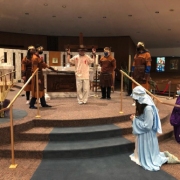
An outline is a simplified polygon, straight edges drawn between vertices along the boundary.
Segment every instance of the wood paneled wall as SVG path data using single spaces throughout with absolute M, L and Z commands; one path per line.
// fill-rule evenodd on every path
M 39 44 L 43 46 L 45 50 L 46 48 L 47 50 L 47 36 L 39 35 L 22 34 L 15 33 L 1 32 L 0 33 L 0 48 L 18 49 L 27 50 L 28 46 L 30 45 L 34 45 Z
M 65 51 L 64 46 L 69 44 L 72 45 L 78 45 L 79 43 L 79 36 L 75 37 L 54 37 L 50 36 L 39 35 L 21 34 L 4 32 L 0 32 L 0 47 L 3 48 L 18 49 L 22 49 L 26 50 L 29 45 L 33 45 L 40 44 L 44 47 L 44 50 L 51 51 L 57 51 L 57 45 L 58 47 L 58 51 Z M 129 53 L 133 59 L 135 52 L 135 45 L 132 40 L 129 36 L 125 36 L 123 37 L 84 37 L 83 40 L 84 45 L 97 45 L 101 50 L 105 47 L 107 46 L 112 48 L 112 50 L 115 54 L 115 58 L 117 62 L 117 67 L 119 70 L 122 66 L 123 68 L 128 67 L 128 63 L 129 55 Z M 52 42 L 51 37 L 52 37 L 54 43 L 55 41 L 56 43 L 55 47 L 53 43 L 52 43 L 52 47 L 48 42 Z
M 115 54 L 115 58 L 117 62 L 117 67 L 119 70 L 122 66 L 123 68 L 128 67 L 128 64 L 129 55 L 130 53 L 131 57 L 134 57 L 135 51 L 135 45 L 130 37 L 126 36 L 127 37 L 84 37 L 84 40 L 83 38 L 84 45 L 97 45 L 100 50 L 104 50 L 102 49 L 107 46 L 110 47 Z M 60 51 L 64 51 L 64 45 L 66 45 L 70 44 L 75 45 L 79 44 L 79 37 L 59 37 L 59 49 Z

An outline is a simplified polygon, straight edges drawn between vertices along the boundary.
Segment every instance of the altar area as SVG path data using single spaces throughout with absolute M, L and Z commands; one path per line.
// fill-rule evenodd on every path
M 58 73 L 53 72 L 48 69 L 43 69 L 45 88 L 45 93 L 49 95 L 51 98 L 62 97 L 76 97 L 76 87 L 75 72 L 75 68 L 74 66 L 70 66 L 67 61 L 67 52 L 65 51 L 43 51 L 42 57 L 44 61 L 47 65 L 52 67 L 59 71 Z M 0 65 L 2 65 L 2 61 L 5 64 L 13 66 L 15 71 L 13 79 L 14 84 L 21 82 L 23 82 L 21 75 L 21 60 L 26 56 L 27 52 L 27 50 L 14 49 L 10 49 L 0 48 Z M 89 65 L 89 69 L 90 77 L 89 76 L 90 83 L 90 87 L 96 76 L 96 71 L 100 72 L 101 69 L 98 63 L 101 57 L 105 55 L 104 54 L 103 52 L 96 52 L 96 56 L 95 61 L 93 64 Z M 78 54 L 77 50 L 71 52 L 71 57 L 72 57 Z M 91 57 L 92 53 L 89 49 L 89 51 L 85 53 Z M 114 52 L 111 52 L 111 55 L 114 56 Z M 96 84 L 95 82 L 94 85 Z
M 75 68 L 74 66 L 68 67 L 59 66 L 61 67 L 52 66 L 57 70 L 58 70 L 58 73 L 51 71 L 48 69 L 43 70 L 44 79 L 45 85 L 45 93 L 52 98 L 61 97 L 76 97 L 76 81 L 75 72 Z M 90 67 L 89 70 L 90 75 L 89 79 L 91 83 L 93 81 L 96 74 L 96 70 L 94 67 Z M 97 69 L 99 72 L 101 68 L 99 67 Z

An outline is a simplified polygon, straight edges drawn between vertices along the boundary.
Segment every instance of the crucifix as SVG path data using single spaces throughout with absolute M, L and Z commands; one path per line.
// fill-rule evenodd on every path
M 83 43 L 83 33 L 80 33 L 79 36 L 79 45 L 67 45 L 63 46 L 66 48 L 64 49 L 69 49 L 76 50 L 76 52 L 79 47 L 84 45 L 85 46 L 86 46 L 87 51 L 88 50 L 91 50 L 93 48 L 97 49 L 99 47 L 97 45 L 85 45 Z

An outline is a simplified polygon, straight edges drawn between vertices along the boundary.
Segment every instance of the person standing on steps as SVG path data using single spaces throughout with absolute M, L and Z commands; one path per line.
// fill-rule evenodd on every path
M 21 64 L 22 79 L 24 80 L 24 83 L 26 83 L 28 79 L 29 79 L 32 74 L 32 60 L 31 62 L 32 57 L 35 52 L 35 47 L 33 46 L 29 46 L 28 49 L 26 57 L 23 58 Z M 24 89 L 24 90 L 26 93 L 26 104 L 29 104 L 30 100 L 31 83 L 31 80 Z
M 100 83 L 102 96 L 101 99 L 106 99 L 106 97 L 109 101 L 111 98 L 111 88 L 113 85 L 113 74 L 116 67 L 116 60 L 111 55 L 111 49 L 109 47 L 105 47 L 104 50 L 104 55 L 100 60 L 101 71 L 100 76 Z
M 148 90 L 149 90 L 150 86 L 148 82 L 150 78 L 151 62 L 152 61 L 150 53 L 145 47 L 144 43 L 142 42 L 138 42 L 136 50 L 136 54 L 135 54 L 133 62 L 131 71 L 131 75 L 135 81 L 136 81 L 141 85 Z M 132 83 L 132 89 L 137 86 L 135 83 Z
M 92 50 L 93 58 L 86 54 L 85 53 L 87 50 L 85 46 L 81 44 L 78 50 L 79 54 L 74 56 L 70 59 L 70 49 L 67 49 L 67 60 L 70 64 L 75 65 L 76 86 L 77 90 L 77 96 L 78 104 L 83 105 L 81 104 L 86 104 L 88 100 L 90 84 L 89 86 L 89 75 L 90 77 L 89 71 L 89 67 L 94 61 L 95 56 L 96 58 L 96 50 L 94 47 Z
M 38 91 L 39 95 L 40 101 L 42 107 L 53 107 L 49 105 L 46 102 L 45 98 L 45 94 L 44 89 L 45 89 L 44 84 L 44 78 L 42 69 L 48 68 L 49 69 L 55 72 L 58 72 L 53 68 L 48 66 L 44 61 L 42 57 L 39 56 L 43 53 L 43 47 L 40 45 L 36 45 L 36 51 L 34 55 L 33 53 L 32 62 L 32 72 L 33 72 L 38 68 L 39 68 L 38 72 L 38 76 L 39 92 Z M 32 97 L 31 99 L 29 108 L 32 109 L 37 109 L 37 106 L 36 108 L 35 104 L 37 97 L 36 79 L 35 75 L 32 80 L 31 88 L 32 92 Z

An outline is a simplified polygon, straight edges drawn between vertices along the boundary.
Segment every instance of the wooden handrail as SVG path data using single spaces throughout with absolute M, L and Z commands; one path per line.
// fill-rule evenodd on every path
M 171 103 L 164 102 L 162 101 L 157 97 L 150 92 L 144 88 L 147 94 L 148 94 L 159 102 L 159 103 L 168 105 L 173 106 L 180 107 L 180 105 L 175 104 Z M 138 83 L 132 78 L 124 72 L 125 71 L 120 70 L 121 74 L 123 74 L 124 75 L 137 85 L 140 86 L 142 85 Z

